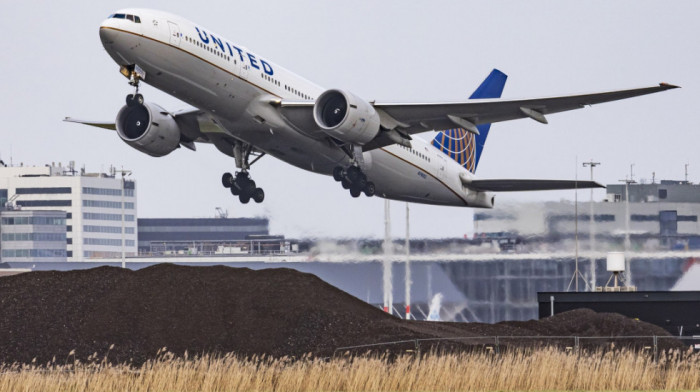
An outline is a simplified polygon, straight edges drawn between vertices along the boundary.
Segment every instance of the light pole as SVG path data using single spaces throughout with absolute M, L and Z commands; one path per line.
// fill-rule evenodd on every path
M 122 212 L 121 217 L 121 262 L 122 268 L 126 268 L 125 259 L 125 177 L 130 175 L 133 173 L 129 170 L 125 170 L 122 168 L 121 170 L 115 171 L 121 173 L 121 208 Z
M 392 270 L 391 259 L 392 255 L 391 230 L 390 203 L 388 199 L 385 199 L 384 209 L 385 213 L 385 236 L 383 246 L 384 250 L 383 271 L 383 282 L 384 304 L 384 311 L 388 313 L 393 313 L 392 282 Z
M 410 204 L 406 203 L 406 227 L 405 250 L 406 255 L 405 278 L 405 317 L 407 320 L 411 318 L 410 313 L 411 293 L 410 291 L 412 282 L 411 281 L 410 256 L 410 244 L 409 237 L 410 239 L 409 222 L 409 205 Z
M 593 188 L 590 189 L 589 216 L 589 240 L 590 262 L 590 271 L 591 291 L 595 291 L 596 283 L 596 259 L 594 254 L 595 248 L 594 216 L 593 192 Z M 590 166 L 590 180 L 594 181 L 593 168 L 601 164 L 600 162 L 594 162 L 592 159 L 588 162 L 584 162 L 583 167 Z
M 631 246 L 630 233 L 630 221 L 629 198 L 630 200 L 629 191 L 629 185 L 637 183 L 632 179 L 628 179 L 624 180 L 618 180 L 625 183 L 625 234 L 624 247 L 626 256 L 625 259 L 626 261 L 625 282 L 627 286 L 632 286 L 632 277 L 630 269 L 630 256 L 629 254 Z

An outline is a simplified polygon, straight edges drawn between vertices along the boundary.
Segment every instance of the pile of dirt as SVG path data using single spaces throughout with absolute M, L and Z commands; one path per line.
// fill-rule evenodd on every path
M 540 321 L 508 322 L 493 324 L 401 321 L 324 282 L 315 276 L 288 269 L 268 269 L 256 271 L 245 268 L 215 267 L 191 267 L 162 264 L 136 271 L 108 267 L 66 272 L 35 272 L 0 278 L 0 363 L 31 362 L 35 357 L 40 364 L 54 359 L 62 363 L 77 358 L 84 361 L 95 352 L 100 359 L 107 355 L 110 361 L 140 363 L 154 356 L 163 347 L 176 354 L 215 353 L 234 352 L 241 355 L 299 356 L 308 353 L 327 356 L 339 347 L 407 339 L 444 338 L 470 336 L 594 335 L 599 336 L 626 335 L 668 335 L 662 328 L 614 314 L 599 314 L 586 310 L 570 312 Z

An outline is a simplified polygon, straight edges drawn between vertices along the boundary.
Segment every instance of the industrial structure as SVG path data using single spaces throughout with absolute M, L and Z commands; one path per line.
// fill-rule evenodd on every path
M 596 251 L 618 250 L 627 240 L 632 250 L 689 249 L 700 249 L 700 186 L 686 181 L 662 181 L 650 183 L 611 184 L 607 186 L 606 199 L 592 204 L 593 216 L 592 221 L 588 202 L 579 202 L 578 215 L 576 205 L 571 201 L 529 203 L 502 206 L 495 210 L 480 211 L 474 215 L 475 232 L 486 237 L 498 234 L 507 237 L 528 238 L 533 241 L 557 244 L 566 239 L 573 239 L 578 231 L 582 245 L 589 241 L 588 233 L 592 233 L 596 242 Z M 629 202 L 627 196 L 629 188 Z
M 296 250 L 295 245 L 291 243 L 282 236 L 269 236 L 269 220 L 265 218 L 221 218 L 138 218 L 138 247 L 140 256 L 199 255 L 203 256 L 214 255 L 271 254 L 290 252 Z

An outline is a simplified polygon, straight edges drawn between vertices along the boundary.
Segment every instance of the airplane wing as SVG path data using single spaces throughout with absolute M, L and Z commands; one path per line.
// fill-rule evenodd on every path
M 432 130 L 436 131 L 460 127 L 505 121 L 523 118 L 531 118 L 542 123 L 547 123 L 546 115 L 577 109 L 596 104 L 614 101 L 663 91 L 679 87 L 662 83 L 658 86 L 598 93 L 557 97 L 513 100 L 495 99 L 473 100 L 456 103 L 427 103 L 411 104 L 375 103 L 374 107 L 397 121 L 397 125 L 409 134 Z
M 70 117 L 65 117 L 63 121 L 66 122 L 70 122 L 83 124 L 109 130 L 116 131 L 116 124 L 113 122 L 99 122 L 86 120 L 82 120 Z
M 221 138 L 230 137 L 224 134 L 216 121 L 208 116 L 206 113 L 196 109 L 191 110 L 184 110 L 171 114 L 178 124 L 182 132 L 181 137 L 180 144 L 185 147 L 194 151 L 196 150 L 195 143 L 210 143 L 217 144 Z M 79 123 L 104 129 L 116 131 L 116 125 L 114 121 L 110 122 L 103 122 L 77 119 L 71 117 L 67 117 L 62 121 L 66 122 Z
M 440 131 L 457 127 L 474 132 L 477 125 L 526 118 L 530 118 L 542 123 L 547 123 L 546 115 L 577 109 L 592 105 L 660 92 L 679 87 L 661 82 L 658 86 L 578 95 L 543 98 L 509 100 L 505 99 L 474 99 L 463 102 L 435 103 L 373 103 L 374 108 L 380 116 L 382 127 L 388 131 L 380 132 L 375 139 L 364 146 L 365 151 L 400 142 L 401 138 L 410 139 L 409 135 L 429 131 Z M 313 102 L 283 101 L 279 102 L 283 115 L 293 123 L 305 129 L 318 129 L 313 118 Z
M 473 190 L 478 191 L 508 192 L 515 191 L 529 191 L 552 190 L 578 189 L 591 188 L 604 188 L 606 187 L 596 182 L 590 181 L 551 180 L 523 179 L 493 179 L 471 180 L 460 178 L 464 186 Z

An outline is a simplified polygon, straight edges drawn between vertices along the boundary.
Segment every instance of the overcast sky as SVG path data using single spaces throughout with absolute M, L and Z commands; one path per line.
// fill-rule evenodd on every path
M 73 160 L 91 172 L 109 169 L 110 164 L 133 171 L 137 184 L 139 217 L 213 217 L 217 206 L 228 210 L 231 217 L 268 216 L 273 233 L 296 237 L 383 236 L 383 198 L 353 198 L 330 177 L 312 174 L 267 156 L 252 167 L 252 176 L 267 194 L 263 204 L 242 205 L 219 183 L 222 172 L 235 170 L 233 160 L 210 146 L 199 146 L 197 153 L 182 148 L 163 158 L 152 158 L 125 145 L 114 132 L 61 122 L 65 116 L 112 121 L 131 89 L 101 45 L 97 27 L 111 13 L 125 7 L 155 8 L 179 14 L 327 88 L 346 88 L 368 100 L 417 102 L 465 100 L 494 66 L 509 75 L 503 98 L 541 97 L 649 86 L 666 81 L 684 88 L 551 116 L 547 126 L 528 119 L 494 124 L 477 173 L 482 178 L 536 178 L 569 179 L 590 177 L 580 162 L 592 159 L 603 163 L 595 172 L 595 179 L 608 185 L 628 176 L 633 163 L 635 179 L 684 179 L 684 164 L 689 164 L 689 180 L 700 182 L 700 57 L 700 2 L 694 1 L 404 1 L 185 1 L 27 1 L 15 2 L 0 14 L 4 33 L 0 35 L 0 83 L 3 93 L 0 99 L 0 159 L 33 166 Z M 471 208 L 411 205 L 412 234 L 418 237 L 458 237 L 473 232 Z M 516 201 L 573 199 L 573 191 L 497 195 L 495 205 Z M 174 112 L 187 105 L 145 84 L 141 89 L 146 99 Z M 393 234 L 403 236 L 404 202 L 392 202 Z M 588 200 L 589 191 L 580 191 L 579 200 Z M 602 200 L 606 191 L 597 190 L 594 197 Z

